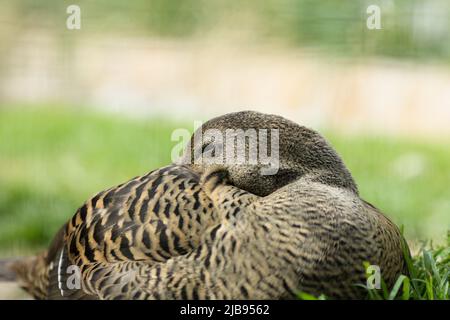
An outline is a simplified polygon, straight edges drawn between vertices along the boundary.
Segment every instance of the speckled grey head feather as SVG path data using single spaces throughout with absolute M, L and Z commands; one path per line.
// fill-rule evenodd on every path
M 279 135 L 279 170 L 276 175 L 260 175 L 262 165 L 259 161 L 257 165 L 245 165 L 227 164 L 224 158 L 224 166 L 229 173 L 231 182 L 240 188 L 261 196 L 267 195 L 290 182 L 306 175 L 310 176 L 312 180 L 335 186 L 347 188 L 357 194 L 358 190 L 353 178 L 340 157 L 325 139 L 315 131 L 299 125 L 280 116 L 252 111 L 242 111 L 223 115 L 208 121 L 201 126 L 193 136 L 183 157 L 184 163 L 192 163 L 194 169 L 202 171 L 208 168 L 208 165 L 195 165 L 196 157 L 203 155 L 201 151 L 205 146 L 214 142 L 205 138 L 197 144 L 194 140 L 195 134 L 203 133 L 210 129 L 220 130 L 225 136 L 225 130 L 230 129 L 253 129 L 257 130 L 264 129 L 278 129 Z M 248 151 L 249 143 L 245 143 L 246 151 Z

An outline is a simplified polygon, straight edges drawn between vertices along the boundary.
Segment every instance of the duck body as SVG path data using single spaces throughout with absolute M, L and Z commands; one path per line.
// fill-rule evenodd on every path
M 277 273 L 278 281 L 284 290 L 277 296 L 267 296 L 273 299 L 295 297 L 300 291 L 317 296 L 324 294 L 327 298 L 338 299 L 363 299 L 368 293 L 362 286 L 367 285 L 365 262 L 377 267 L 382 271 L 380 275 L 390 288 L 400 274 L 406 272 L 402 250 L 402 237 L 397 227 L 377 209 L 360 198 L 352 191 L 303 178 L 281 189 L 266 197 L 258 199 L 248 210 L 257 217 L 254 223 L 263 229 L 268 230 L 264 247 L 267 258 L 267 268 L 272 272 L 280 268 L 270 264 L 275 262 L 285 266 Z
M 188 255 L 175 257 L 166 264 L 158 264 L 147 270 L 147 274 L 165 274 L 165 278 L 146 278 L 151 298 L 178 299 L 186 298 L 227 299 L 293 299 L 301 292 L 317 295 L 323 294 L 331 299 L 362 299 L 368 293 L 358 285 L 366 285 L 364 262 L 380 267 L 382 277 L 388 287 L 392 286 L 399 275 L 406 272 L 402 249 L 402 237 L 397 227 L 378 210 L 358 197 L 353 191 L 326 185 L 306 178 L 296 181 L 265 197 L 259 197 L 222 182 L 213 174 L 208 178 L 215 180 L 212 187 L 205 187 L 218 212 L 226 212 L 220 225 L 207 231 L 201 241 L 201 245 Z M 242 204 L 241 198 L 248 200 Z

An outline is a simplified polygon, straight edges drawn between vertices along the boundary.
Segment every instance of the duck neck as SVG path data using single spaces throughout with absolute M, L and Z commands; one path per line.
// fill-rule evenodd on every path
M 312 181 L 322 183 L 328 185 L 347 189 L 353 192 L 357 195 L 359 195 L 358 188 L 349 171 L 345 169 L 341 171 L 335 172 L 328 170 L 318 170 L 312 171 L 305 175 L 305 179 L 306 178 Z

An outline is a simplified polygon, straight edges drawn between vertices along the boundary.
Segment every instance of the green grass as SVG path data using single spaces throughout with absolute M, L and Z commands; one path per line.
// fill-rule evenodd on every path
M 382 280 L 381 289 L 368 289 L 368 299 L 375 300 L 392 300 L 396 299 L 405 300 L 450 300 L 450 231 L 447 235 L 447 240 L 446 244 L 435 246 L 431 243 L 423 243 L 418 253 L 412 257 L 410 256 L 406 245 L 403 246 L 405 259 L 407 263 L 408 271 L 408 275 L 400 275 L 390 292 Z
M 175 143 L 170 140 L 172 130 L 179 127 L 192 128 L 192 123 L 181 124 L 161 119 L 124 119 L 119 116 L 93 113 L 86 109 L 28 108 L 0 108 L 0 251 L 21 250 L 34 250 L 46 246 L 56 231 L 76 210 L 81 203 L 96 192 L 127 180 L 170 162 L 170 152 Z M 447 141 L 416 141 L 412 139 L 370 136 L 356 137 L 323 132 L 343 157 L 358 183 L 362 197 L 380 208 L 399 225 L 405 225 L 407 240 L 430 239 L 443 243 L 443 237 L 450 226 L 450 152 Z

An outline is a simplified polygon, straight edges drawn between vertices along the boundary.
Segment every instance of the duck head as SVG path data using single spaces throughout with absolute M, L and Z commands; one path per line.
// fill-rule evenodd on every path
M 243 111 L 227 114 L 214 118 L 206 122 L 194 133 L 185 149 L 181 162 L 188 165 L 197 172 L 202 172 L 212 165 L 221 165 L 228 171 L 231 184 L 260 196 L 265 196 L 301 177 L 307 176 L 314 180 L 327 184 L 346 188 L 358 194 L 357 187 L 350 173 L 337 153 L 321 135 L 313 130 L 306 128 L 280 116 L 250 111 Z

